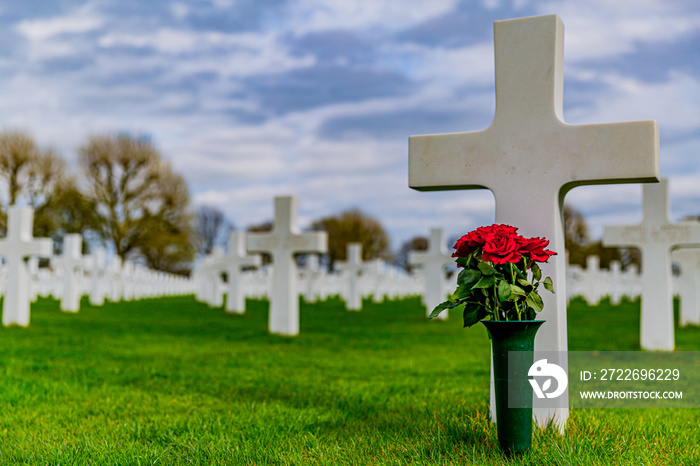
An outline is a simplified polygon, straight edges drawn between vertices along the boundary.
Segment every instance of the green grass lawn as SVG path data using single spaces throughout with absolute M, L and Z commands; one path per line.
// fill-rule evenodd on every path
M 379 304 L 366 303 L 363 312 L 347 313 L 339 301 L 301 306 L 301 336 L 288 339 L 267 334 L 267 302 L 248 301 L 248 312 L 242 316 L 229 315 L 186 298 L 167 298 L 93 308 L 85 300 L 80 314 L 59 313 L 57 301 L 41 300 L 33 306 L 30 328 L 0 328 L 0 464 L 135 464 L 350 465 L 393 464 L 662 465 L 700 465 L 700 417 L 697 410 L 658 410 L 604 409 L 572 411 L 565 437 L 550 430 L 536 431 L 532 453 L 511 461 L 499 453 L 495 429 L 488 419 L 489 343 L 484 328 L 462 329 L 457 314 L 447 322 L 427 321 L 417 299 Z M 569 308 L 570 350 L 635 350 L 638 346 L 639 302 L 591 308 L 576 300 Z M 677 349 L 688 351 L 700 350 L 700 328 L 676 330 Z

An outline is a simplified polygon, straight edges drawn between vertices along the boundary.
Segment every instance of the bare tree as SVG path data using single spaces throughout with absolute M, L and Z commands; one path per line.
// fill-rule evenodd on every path
M 565 238 L 565 247 L 568 252 L 569 263 L 585 266 L 586 261 L 587 249 L 589 245 L 588 228 L 584 216 L 577 210 L 568 204 L 565 204 L 563 211 Z
M 181 176 L 175 173 L 148 139 L 121 134 L 116 136 L 92 136 L 80 151 L 80 162 L 87 183 L 86 198 L 94 207 L 96 220 L 95 227 L 102 238 L 112 243 L 117 254 L 123 258 L 131 256 L 143 256 L 149 264 L 162 269 L 185 260 L 192 251 L 194 230 L 192 217 L 189 211 L 189 194 L 185 183 Z
M 25 203 L 34 208 L 34 236 L 53 236 L 60 230 L 60 211 L 63 206 L 60 191 L 67 186 L 65 163 L 59 156 L 50 149 L 43 151 L 38 148 L 32 137 L 22 131 L 5 131 L 0 134 L 0 175 L 6 182 L 6 197 L 9 205 Z M 6 226 L 6 205 L 0 209 L 0 229 L 5 230 Z
M 199 252 L 204 255 L 210 254 L 213 248 L 223 240 L 225 241 L 225 236 L 233 227 L 226 219 L 224 213 L 216 207 L 205 205 L 201 205 L 196 212 L 196 224 Z
M 7 183 L 9 205 L 14 205 L 27 183 L 28 171 L 29 166 L 39 158 L 40 152 L 32 137 L 23 132 L 14 130 L 7 130 L 0 133 L 0 175 L 4 178 Z

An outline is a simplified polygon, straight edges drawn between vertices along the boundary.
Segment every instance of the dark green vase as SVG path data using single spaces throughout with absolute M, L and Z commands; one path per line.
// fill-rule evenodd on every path
M 528 379 L 528 371 L 533 362 L 534 341 L 535 335 L 544 321 L 482 321 L 490 334 L 492 345 L 495 391 L 496 412 L 499 443 L 501 447 L 507 455 L 521 454 L 531 449 L 533 420 L 532 411 L 533 390 Z M 518 355 L 519 364 L 509 370 L 508 364 L 509 356 L 509 351 L 525 352 Z M 509 390 L 510 392 L 510 403 L 519 408 L 509 408 Z

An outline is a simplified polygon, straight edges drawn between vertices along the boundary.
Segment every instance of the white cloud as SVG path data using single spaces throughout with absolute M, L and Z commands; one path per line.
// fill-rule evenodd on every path
M 188 5 L 180 2 L 171 3 L 169 8 L 172 15 L 176 18 L 181 20 L 189 16 L 190 12 Z
M 224 9 L 231 8 L 235 6 L 236 2 L 235 0 L 211 0 L 212 5 L 217 8 L 220 9 Z
M 545 15 L 555 13 L 560 16 L 565 26 L 565 56 L 567 61 L 576 62 L 591 59 L 597 59 L 617 56 L 634 51 L 639 43 L 658 43 L 671 42 L 690 32 L 700 30 L 700 14 L 681 9 L 675 9 L 670 3 L 653 0 L 644 1 L 630 0 L 597 0 L 589 1 L 567 0 L 537 4 L 538 10 Z
M 478 44 L 456 48 L 429 47 L 418 45 L 407 45 L 399 48 L 395 51 L 406 55 L 413 65 L 405 71 L 412 77 L 420 81 L 428 81 L 430 85 L 448 92 L 466 85 L 473 86 L 482 86 L 494 83 L 494 48 L 492 42 Z
M 700 121 L 700 81 L 693 76 L 678 72 L 672 71 L 664 82 L 646 82 L 627 76 L 617 74 L 599 75 L 597 82 L 607 84 L 607 90 L 589 94 L 591 104 L 567 112 L 567 118 L 576 123 L 598 123 L 643 120 L 656 120 L 659 124 L 662 141 L 665 134 L 673 134 L 694 130 Z
M 243 77 L 271 73 L 282 73 L 296 68 L 312 66 L 316 60 L 310 55 L 297 57 L 291 55 L 275 33 L 246 33 L 232 34 L 163 28 L 151 33 L 114 32 L 106 34 L 98 39 L 98 45 L 103 48 L 126 47 L 140 49 L 151 49 L 159 55 L 142 59 L 141 63 L 152 67 L 163 64 L 168 66 L 170 75 L 175 78 L 184 78 L 194 74 L 208 72 L 230 77 Z M 172 56 L 187 54 L 187 59 L 178 59 Z M 130 62 L 140 63 L 138 59 L 129 57 Z
M 16 26 L 16 30 L 24 37 L 32 41 L 44 41 L 62 34 L 80 34 L 92 31 L 100 28 L 105 23 L 99 15 L 95 14 L 90 6 L 86 6 L 77 10 L 68 15 L 44 19 L 24 20 L 19 22 Z
M 688 215 L 700 215 L 700 170 L 695 172 L 675 174 L 669 183 L 669 191 L 672 215 L 671 217 L 676 220 Z M 686 210 L 677 207 L 681 200 L 693 200 L 689 205 L 692 210 Z
M 362 30 L 377 28 L 392 31 L 400 30 L 421 22 L 429 18 L 449 12 L 457 4 L 457 0 L 433 0 L 429 2 L 405 2 L 366 0 L 345 1 L 329 0 L 301 0 L 292 3 L 286 18 L 286 27 L 297 33 L 306 33 L 314 31 L 335 30 Z
M 199 35 L 189 31 L 182 31 L 165 28 L 151 34 L 143 34 L 115 33 L 107 34 L 99 38 L 98 43 L 101 47 L 107 48 L 120 46 L 124 47 L 143 48 L 152 48 L 159 52 L 173 54 L 177 54 L 185 52 L 192 52 L 199 44 L 199 39 L 207 39 Z

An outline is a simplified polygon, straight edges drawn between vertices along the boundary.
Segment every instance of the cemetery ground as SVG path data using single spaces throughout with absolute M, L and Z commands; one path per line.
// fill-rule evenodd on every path
M 362 312 L 346 312 L 340 300 L 301 305 L 301 335 L 291 339 L 267 334 L 267 302 L 249 300 L 246 315 L 230 315 L 183 297 L 90 306 L 85 298 L 78 314 L 61 313 L 57 301 L 42 299 L 33 306 L 30 328 L 0 328 L 0 464 L 161 464 L 352 465 L 379 464 L 678 465 L 700 464 L 700 435 L 698 410 L 606 409 L 572 410 L 565 438 L 550 429 L 536 430 L 532 453 L 512 460 L 504 457 L 498 449 L 495 426 L 488 420 L 489 344 L 484 328 L 461 329 L 459 315 L 452 314 L 449 321 L 427 322 L 418 298 L 377 304 L 365 300 Z M 639 301 L 589 307 L 578 299 L 568 308 L 570 350 L 635 350 L 639 343 Z M 677 350 L 700 351 L 700 328 L 676 329 Z

